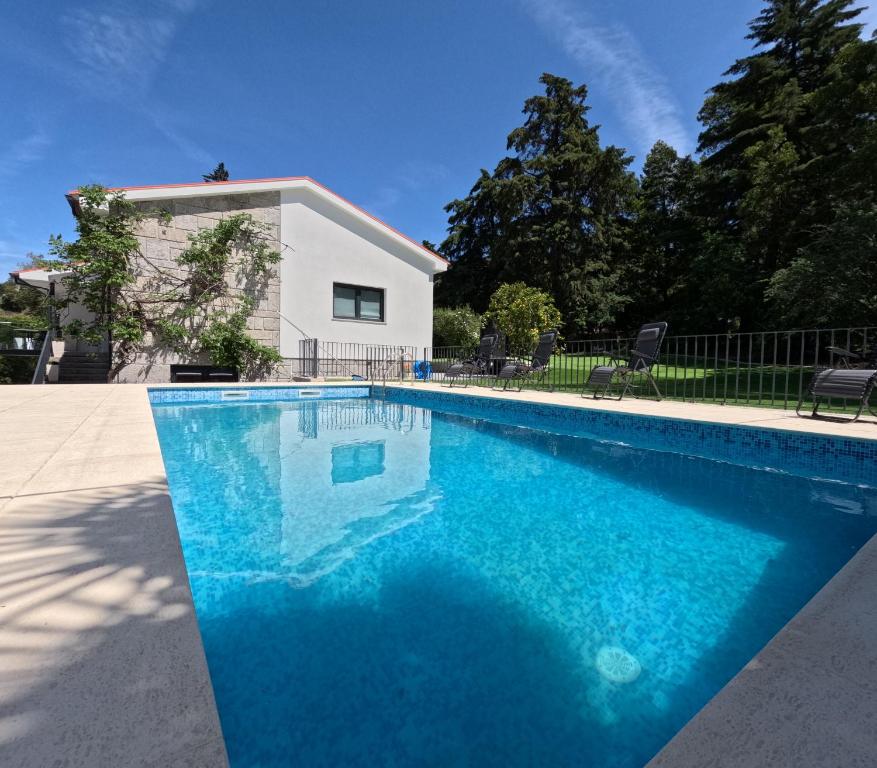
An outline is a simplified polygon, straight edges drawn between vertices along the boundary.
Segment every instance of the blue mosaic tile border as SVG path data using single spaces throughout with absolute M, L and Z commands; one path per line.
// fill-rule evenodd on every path
M 767 468 L 805 476 L 877 487 L 877 440 L 835 437 L 782 430 L 636 415 L 575 407 L 504 400 L 496 398 L 391 388 L 386 388 L 385 400 L 505 423 L 620 442 L 643 448 L 676 452 L 760 468 Z
M 370 386 L 336 386 L 320 387 L 316 386 L 302 387 L 279 386 L 275 387 L 201 387 L 148 389 L 150 404 L 181 403 L 270 402 L 279 401 L 286 401 L 367 398 L 370 394 Z

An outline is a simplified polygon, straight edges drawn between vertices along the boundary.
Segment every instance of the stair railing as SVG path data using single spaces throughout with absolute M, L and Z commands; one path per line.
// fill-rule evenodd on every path
M 44 384 L 46 379 L 46 366 L 51 355 L 52 347 L 52 342 L 54 338 L 54 330 L 49 329 L 45 334 L 40 354 L 38 359 L 36 365 L 32 379 L 31 384 Z

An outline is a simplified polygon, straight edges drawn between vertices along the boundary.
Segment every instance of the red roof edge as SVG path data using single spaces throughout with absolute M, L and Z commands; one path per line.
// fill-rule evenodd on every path
M 340 195 L 309 176 L 285 177 L 233 180 L 221 182 L 194 182 L 170 184 L 132 186 L 107 188 L 110 192 L 123 191 L 137 191 L 155 189 L 169 189 L 208 186 L 279 182 L 290 181 L 305 181 L 310 183 L 355 209 L 388 230 L 401 237 L 429 255 L 447 264 L 451 263 L 446 258 L 432 251 L 361 207 Z M 78 215 L 79 204 L 78 200 L 79 190 L 75 189 L 65 193 L 74 215 Z

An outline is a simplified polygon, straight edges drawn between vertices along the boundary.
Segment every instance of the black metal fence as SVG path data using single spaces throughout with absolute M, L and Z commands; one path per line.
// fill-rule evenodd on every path
M 867 364 L 877 345 L 877 327 L 799 330 L 733 334 L 713 334 L 669 336 L 665 338 L 659 362 L 652 371 L 665 398 L 688 401 L 793 408 L 816 369 L 857 363 L 836 350 L 848 350 L 863 356 L 859 364 Z M 563 341 L 553 356 L 549 372 L 541 386 L 556 391 L 580 392 L 594 366 L 609 364 L 612 353 L 625 358 L 635 339 L 617 337 Z M 428 380 L 442 382 L 448 365 L 470 355 L 473 350 L 459 347 L 425 348 L 420 358 L 429 362 Z M 473 378 L 471 384 L 490 386 L 499 368 L 517 358 L 496 351 L 487 373 Z M 524 387 L 540 386 L 537 382 L 524 380 Z
M 414 346 L 380 345 L 326 341 L 315 339 L 302 339 L 299 343 L 299 357 L 285 359 L 284 363 L 293 376 L 351 379 L 357 378 L 374 381 L 408 379 L 413 378 L 413 367 L 417 351 Z

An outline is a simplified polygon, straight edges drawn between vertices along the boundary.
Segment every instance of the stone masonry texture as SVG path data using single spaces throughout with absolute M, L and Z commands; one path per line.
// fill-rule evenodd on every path
M 167 224 L 155 216 L 148 216 L 140 223 L 138 232 L 141 254 L 138 270 L 142 275 L 141 280 L 154 279 L 156 268 L 171 275 L 185 275 L 184 269 L 178 266 L 175 259 L 188 245 L 190 235 L 213 226 L 221 219 L 242 212 L 250 214 L 255 220 L 268 225 L 267 236 L 273 249 L 282 253 L 283 246 L 280 240 L 280 192 L 265 192 L 239 195 L 208 196 L 137 203 L 139 210 L 145 214 L 165 212 L 172 217 Z M 248 322 L 248 335 L 273 348 L 279 348 L 280 300 L 279 264 L 274 267 L 270 277 L 260 281 L 260 285 L 243 285 L 230 269 L 227 277 L 233 293 L 248 295 L 255 301 L 253 313 Z M 209 360 L 195 354 L 180 354 L 151 343 L 148 337 L 142 351 L 119 373 L 118 382 L 156 383 L 169 381 L 171 364 L 208 364 Z

